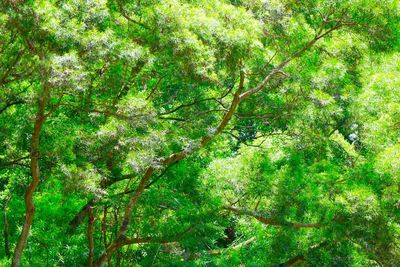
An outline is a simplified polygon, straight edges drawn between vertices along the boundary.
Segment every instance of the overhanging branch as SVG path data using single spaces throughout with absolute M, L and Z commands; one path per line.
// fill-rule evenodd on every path
M 260 222 L 267 225 L 278 226 L 288 227 L 301 228 L 321 228 L 323 225 L 319 223 L 298 223 L 290 222 L 283 220 L 278 220 L 273 218 L 269 218 L 259 212 L 231 206 L 224 206 L 223 209 L 233 212 L 238 215 L 243 215 L 252 217 L 256 219 Z

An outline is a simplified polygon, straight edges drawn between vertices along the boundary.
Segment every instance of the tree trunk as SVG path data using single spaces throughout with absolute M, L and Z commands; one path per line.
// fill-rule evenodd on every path
M 88 239 L 88 244 L 89 254 L 88 265 L 89 267 L 93 267 L 94 253 L 94 248 L 93 229 L 94 221 L 95 219 L 93 213 L 93 206 L 89 206 L 88 211 L 88 229 L 87 233 Z
M 11 198 L 7 198 L 4 207 L 4 215 L 3 213 L 4 219 L 4 240 L 5 254 L 8 259 L 10 257 L 9 242 L 8 243 L 9 232 L 8 226 L 7 213 L 8 203 L 10 199 Z
M 108 207 L 106 206 L 104 206 L 103 214 L 102 231 L 103 237 L 103 241 L 104 249 L 106 249 L 108 245 L 107 242 L 107 223 Z M 109 267 L 111 266 L 110 258 L 108 258 L 107 261 Z
M 121 253 L 118 249 L 117 254 L 116 267 L 121 267 Z
M 42 94 L 39 99 L 38 107 L 38 111 L 36 115 L 32 136 L 31 143 L 31 149 L 30 156 L 31 162 L 30 164 L 32 180 L 25 192 L 24 196 L 26 212 L 25 213 L 25 218 L 22 230 L 17 244 L 14 253 L 12 264 L 13 267 L 19 267 L 23 251 L 26 245 L 28 237 L 33 220 L 35 212 L 35 207 L 33 199 L 33 195 L 39 183 L 40 179 L 39 154 L 40 133 L 46 118 L 44 111 L 49 91 L 49 89 L 46 85 Z

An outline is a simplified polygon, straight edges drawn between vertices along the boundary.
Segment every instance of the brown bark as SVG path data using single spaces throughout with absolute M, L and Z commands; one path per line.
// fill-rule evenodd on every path
M 33 195 L 39 183 L 40 179 L 39 155 L 40 133 L 44 123 L 46 119 L 45 108 L 47 101 L 49 90 L 48 86 L 44 86 L 43 94 L 39 97 L 38 106 L 38 111 L 36 115 L 32 136 L 31 143 L 30 159 L 31 161 L 30 165 L 32 180 L 25 192 L 24 197 L 26 211 L 25 214 L 25 218 L 22 230 L 17 244 L 15 249 L 13 258 L 12 265 L 14 267 L 20 266 L 20 263 L 23 251 L 26 245 L 29 233 L 33 220 L 35 212 L 35 207 L 33 199 Z
M 302 262 L 305 262 L 308 254 L 312 252 L 327 246 L 332 245 L 338 242 L 339 241 L 333 241 L 331 242 L 325 241 L 321 243 L 313 246 L 307 251 L 303 254 L 302 255 L 298 255 L 290 259 L 283 263 L 281 263 L 277 265 L 273 265 L 271 266 L 282 267 L 287 267 L 295 265 Z
M 116 267 L 120 267 L 121 265 L 121 255 L 120 251 L 117 251 L 117 252 Z
M 115 239 L 101 256 L 98 260 L 96 266 L 104 266 L 105 261 L 108 257 L 122 246 L 126 245 L 125 241 L 129 223 L 130 223 L 131 215 L 133 209 L 140 197 L 146 188 L 146 185 L 151 178 L 154 172 L 154 167 L 149 167 L 146 171 L 139 184 L 136 190 L 130 199 L 129 203 L 126 207 L 121 226 L 116 239 Z M 230 120 L 240 102 L 240 93 L 242 92 L 244 81 L 244 75 L 245 74 L 241 73 L 239 88 L 235 94 L 230 107 L 227 113 L 223 117 L 221 122 L 218 126 L 214 135 L 210 135 L 203 137 L 200 143 L 200 146 L 203 146 L 210 142 L 215 135 L 220 134 Z M 168 166 L 182 160 L 195 151 L 190 151 L 182 150 L 181 152 L 175 153 L 171 155 L 162 162 L 163 166 Z
M 230 250 L 239 250 L 244 247 L 254 242 L 256 239 L 257 238 L 253 237 L 249 239 L 234 246 L 223 249 L 220 249 L 212 250 L 208 253 L 211 255 L 220 255 L 224 253 L 225 251 Z
M 150 167 L 147 170 L 144 176 L 141 180 L 134 194 L 131 198 L 127 206 L 126 206 L 124 215 L 121 226 L 116 238 L 107 248 L 105 252 L 101 255 L 96 264 L 96 266 L 104 266 L 106 259 L 112 255 L 116 250 L 124 244 L 126 234 L 130 220 L 131 213 L 133 208 L 141 195 L 145 189 L 146 184 L 150 179 L 154 171 L 154 169 Z
M 30 158 L 30 156 L 25 156 L 27 157 L 22 157 L 15 160 L 10 161 L 6 162 L 0 162 L 0 167 L 12 166 L 13 165 L 19 165 L 26 166 L 21 163 L 22 160 Z
M 122 246 L 124 245 L 125 234 L 126 234 L 130 220 L 132 210 L 135 205 L 142 194 L 148 181 L 149 181 L 154 171 L 153 167 L 149 167 L 140 182 L 135 192 L 131 198 L 125 210 L 123 221 L 116 239 L 113 241 L 107 249 L 101 256 L 98 260 L 96 266 L 103 267 L 108 254 L 110 255 Z M 240 103 L 245 97 L 240 97 L 244 87 L 244 74 L 242 71 L 240 74 L 240 80 L 238 88 L 234 95 L 233 99 L 228 110 L 224 115 L 220 123 L 217 127 L 215 133 L 205 136 L 201 139 L 199 148 L 209 143 L 216 135 L 220 134 L 229 122 Z M 185 150 L 180 151 L 171 155 L 162 162 L 163 166 L 168 166 L 184 159 L 189 155 L 195 152 L 196 150 L 189 151 Z
M 88 265 L 89 267 L 93 267 L 94 259 L 94 240 L 93 236 L 94 220 L 95 220 L 93 212 L 93 207 L 91 204 L 88 209 L 88 230 L 87 228 L 88 246 L 89 254 Z
M 150 93 L 146 98 L 146 100 L 149 100 L 153 95 L 157 89 L 159 85 L 162 80 L 166 75 L 164 75 L 160 77 L 154 86 Z
M 68 226 L 67 234 L 73 234 L 79 226 L 84 220 L 88 214 L 88 207 L 92 205 L 93 206 L 101 200 L 101 196 L 97 196 L 97 197 L 92 199 L 82 207 L 79 211 L 69 223 L 69 228 Z M 104 189 L 113 184 L 120 181 L 128 179 L 134 177 L 134 174 L 128 174 L 120 177 L 114 178 L 109 178 L 100 184 L 101 189 Z
M 285 226 L 297 228 L 319 228 L 324 226 L 318 223 L 313 224 L 309 223 L 310 224 L 304 223 L 297 223 L 289 222 L 281 220 L 277 220 L 272 218 L 268 218 L 264 216 L 258 212 L 230 206 L 224 206 L 223 208 L 227 210 L 231 211 L 239 215 L 243 215 L 250 216 L 256 219 L 262 223 L 267 225 L 278 226 Z
M 38 110 L 35 117 L 31 140 L 30 153 L 30 167 L 32 180 L 25 191 L 24 195 L 25 209 L 25 217 L 23 227 L 16 246 L 14 252 L 12 263 L 12 267 L 16 267 L 20 266 L 23 251 L 26 245 L 34 217 L 35 213 L 35 206 L 33 198 L 33 195 L 40 181 L 40 168 L 39 164 L 40 154 L 40 134 L 43 126 L 48 116 L 50 116 L 58 107 L 61 104 L 62 96 L 49 113 L 45 114 L 45 110 L 50 92 L 49 84 L 43 79 L 43 90 L 40 95 L 38 101 Z M 43 61 L 45 53 L 38 51 L 29 36 L 28 38 L 29 33 L 27 33 L 19 21 L 12 19 L 11 23 L 21 35 L 25 42 L 26 46 L 31 52 L 31 53 L 36 55 Z M 15 3 L 19 2 L 14 0 L 14 4 L 11 0 L 11 8 L 20 13 L 19 6 Z M 16 62 L 18 62 L 22 54 L 21 54 Z M 1 80 L 5 81 L 4 76 Z M 42 73 L 45 74 L 46 70 Z
M 162 162 L 162 165 L 167 167 L 172 164 L 182 160 L 210 142 L 215 136 L 221 133 L 230 121 L 240 103 L 245 99 L 261 91 L 273 77 L 277 74 L 290 62 L 301 55 L 313 46 L 317 41 L 345 24 L 339 23 L 327 31 L 323 32 L 323 24 L 314 38 L 310 41 L 302 48 L 296 51 L 275 67 L 264 79 L 259 85 L 245 92 L 242 92 L 244 87 L 244 74 L 241 70 L 240 77 L 239 87 L 235 94 L 228 110 L 224 115 L 220 123 L 216 129 L 215 133 L 205 136 L 201 139 L 199 147 L 190 151 L 185 150 L 172 154 Z M 118 233 L 117 237 L 100 257 L 95 265 L 100 267 L 104 266 L 106 259 L 113 253 L 121 247 L 125 245 L 126 234 L 130 220 L 133 208 L 137 203 L 145 188 L 146 184 L 151 178 L 154 171 L 154 167 L 149 167 L 146 171 L 125 209 L 122 224 Z
M 289 267 L 294 265 L 298 263 L 304 262 L 305 260 L 305 259 L 303 255 L 300 255 L 296 256 L 291 259 L 290 259 L 284 263 L 279 264 L 278 267 Z
M 3 85 L 7 83 L 6 78 L 7 80 L 7 78 L 18 63 L 20 60 L 25 51 L 24 50 L 20 50 L 17 54 L 15 59 L 11 62 L 9 67 L 8 67 L 6 71 L 0 80 L 0 85 Z
M 109 254 L 109 256 L 120 248 L 121 246 L 135 244 L 156 243 L 161 244 L 172 243 L 181 240 L 184 235 L 189 232 L 195 227 L 191 226 L 184 231 L 173 236 L 157 238 L 158 237 L 145 237 L 129 238 L 131 239 L 125 238 L 119 239 L 118 244 L 116 243 L 112 243 L 108 248 L 112 253 Z M 103 258 L 100 258 L 95 266 L 103 266 L 106 263 L 99 260 Z M 108 256 L 104 254 L 100 257 L 106 257 Z M 100 263 L 103 264 L 103 265 L 99 265 Z
M 81 209 L 69 223 L 69 226 L 67 232 L 68 234 L 72 234 L 82 222 L 88 215 L 90 207 L 94 205 L 95 201 L 94 199 L 90 199 L 88 203 L 84 205 Z
M 69 223 L 69 228 L 68 226 L 67 234 L 73 234 L 85 218 L 87 215 L 87 209 L 89 205 L 94 205 L 100 201 L 102 199 L 99 197 L 95 198 L 97 199 L 92 199 L 82 207 L 79 211 Z M 105 182 L 101 184 L 101 188 L 104 189 L 113 184 L 120 181 L 124 180 L 129 179 L 135 176 L 134 174 L 128 174 L 117 178 L 109 179 L 105 181 Z M 170 165 L 169 165 L 164 169 L 162 173 L 157 176 L 150 182 L 145 186 L 145 190 L 149 188 L 162 177 L 173 164 L 172 164 Z M 135 191 L 137 189 L 132 189 L 134 190 L 129 190 L 110 196 L 113 197 L 119 195 L 129 194 Z
M 106 249 L 107 245 L 107 220 L 108 210 L 107 206 L 104 206 L 103 213 L 102 227 L 103 243 Z
M 10 256 L 9 243 L 8 239 L 9 237 L 9 233 L 8 222 L 7 215 L 8 203 L 10 199 L 11 198 L 7 198 L 5 202 L 4 209 L 3 217 L 4 221 L 4 240 L 5 254 L 8 259 Z
M 294 52 L 278 65 L 268 74 L 260 84 L 253 88 L 247 91 L 240 95 L 240 99 L 242 100 L 262 90 L 266 85 L 272 78 L 272 77 L 278 73 L 280 73 L 283 68 L 294 59 L 300 56 L 306 51 L 310 49 L 318 40 L 324 37 L 333 31 L 338 29 L 343 26 L 348 24 L 339 22 L 335 26 L 328 30 L 324 32 L 323 33 L 323 29 L 324 23 L 321 27 L 319 31 L 314 38 L 305 45 L 305 46 L 298 50 Z
M 5 105 L 1 108 L 0 109 L 0 114 L 4 112 L 9 108 L 15 105 L 24 104 L 25 102 L 25 100 L 20 99 L 18 100 L 19 99 L 11 101 L 5 103 Z
M 107 249 L 108 244 L 107 239 L 107 225 L 108 207 L 106 206 L 104 206 L 103 214 L 102 229 L 103 241 L 104 249 Z M 109 257 L 107 260 L 108 266 L 111 266 L 111 260 Z

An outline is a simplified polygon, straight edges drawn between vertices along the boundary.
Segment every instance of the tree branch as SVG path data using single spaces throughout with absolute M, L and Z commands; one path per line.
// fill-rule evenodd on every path
M 79 211 L 74 217 L 73 219 L 69 221 L 69 225 L 67 230 L 67 234 L 73 234 L 88 214 L 88 213 L 90 206 L 93 206 L 101 200 L 101 197 L 95 197 L 97 198 L 93 198 L 86 203 Z M 103 180 L 100 184 L 101 189 L 104 189 L 113 184 L 124 180 L 130 179 L 136 176 L 136 174 L 132 173 L 131 174 L 123 175 L 119 177 L 115 177 L 106 179 Z
M 23 49 L 19 51 L 14 60 L 7 69 L 5 73 L 2 77 L 0 81 L 0 86 L 7 83 L 6 80 L 9 75 L 10 74 L 12 70 L 21 58 L 25 51 L 24 49 Z
M 160 77 L 154 86 L 150 93 L 146 98 L 146 100 L 149 100 L 152 96 L 154 94 L 163 78 L 167 76 L 168 75 L 164 75 Z
M 16 101 L 7 102 L 5 106 L 1 108 L 0 109 L 0 114 L 7 110 L 9 108 L 15 105 L 27 103 L 23 100 L 14 100 Z
M 290 62 L 294 59 L 298 57 L 313 46 L 317 41 L 330 33 L 335 30 L 336 30 L 345 25 L 352 25 L 349 23 L 344 23 L 338 22 L 335 26 L 323 33 L 322 32 L 324 24 L 322 25 L 321 26 L 320 30 L 316 36 L 303 47 L 293 53 L 283 61 L 279 64 L 266 76 L 262 82 L 255 87 L 247 91 L 240 95 L 240 99 L 242 100 L 250 96 L 255 94 L 263 89 L 266 85 L 276 74 L 281 73 L 281 70 Z
M 31 156 L 24 156 L 26 157 L 22 157 L 11 161 L 5 162 L 0 162 L 0 167 L 10 166 L 15 165 L 20 165 L 25 167 L 29 167 L 29 166 L 22 164 L 19 162 L 25 159 L 27 159 Z
M 256 239 L 257 238 L 253 237 L 240 243 L 234 246 L 229 247 L 222 249 L 211 250 L 209 253 L 209 254 L 214 255 L 220 255 L 224 253 L 225 251 L 232 250 L 239 250 L 244 247 L 254 242 Z
M 82 108 L 78 106 L 72 104 L 66 103 L 62 103 L 61 106 L 71 107 L 79 111 L 90 113 L 95 113 L 102 114 L 108 116 L 117 118 L 122 120 L 131 121 L 134 117 L 145 116 L 148 114 L 139 114 L 135 116 L 130 116 L 116 112 L 108 111 L 108 109 L 103 110 L 93 109 Z
M 116 240 L 117 242 L 114 241 L 111 245 L 107 247 L 106 253 L 103 253 L 98 260 L 96 265 L 94 266 L 103 266 L 106 260 L 116 251 L 120 248 L 126 245 L 135 244 L 156 243 L 163 244 L 177 242 L 181 240 L 184 236 L 186 234 L 194 229 L 195 225 L 192 225 L 182 232 L 172 236 L 160 237 L 145 237 L 127 238 L 123 237 Z
M 297 255 L 284 262 L 277 265 L 272 265 L 275 267 L 289 267 L 294 265 L 298 263 L 305 262 L 306 260 L 307 255 L 311 253 L 311 252 L 319 249 L 336 243 L 340 241 L 335 241 L 327 242 L 329 241 L 325 241 L 321 243 L 320 244 L 314 245 L 307 251 L 303 254 Z
M 115 1 L 117 2 L 119 10 L 122 16 L 129 21 L 142 27 L 146 29 L 151 29 L 148 26 L 128 16 L 128 15 L 124 9 L 123 8 L 122 4 L 120 0 Z
M 234 212 L 235 214 L 239 215 L 243 215 L 252 217 L 256 219 L 262 223 L 267 225 L 278 226 L 290 227 L 299 228 L 320 228 L 324 225 L 322 225 L 318 223 L 314 224 L 296 223 L 273 219 L 272 218 L 268 218 L 264 216 L 260 213 L 255 211 L 229 206 L 224 206 L 223 209 Z

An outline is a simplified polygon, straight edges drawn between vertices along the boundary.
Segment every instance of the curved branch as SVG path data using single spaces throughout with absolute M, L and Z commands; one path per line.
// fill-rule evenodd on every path
M 183 108 L 186 108 L 203 102 L 210 101 L 215 101 L 224 108 L 226 109 L 226 108 L 222 102 L 222 98 L 223 99 L 232 91 L 233 87 L 231 87 L 219 97 L 218 98 L 214 97 L 207 98 L 201 99 L 196 100 L 190 103 L 184 104 L 182 104 L 172 109 L 172 110 L 161 113 L 158 115 L 165 115 L 173 113 Z
M 168 75 L 164 75 L 160 77 L 154 86 L 150 93 L 146 98 L 145 100 L 149 100 L 153 95 L 157 89 L 163 78 L 167 76 Z
M 9 108 L 15 105 L 27 103 L 23 100 L 14 100 L 16 101 L 7 102 L 5 106 L 1 108 L 0 109 L 0 114 L 2 113 Z
M 191 226 L 182 232 L 172 236 L 160 237 L 147 237 L 125 238 L 120 238 L 116 240 L 118 242 L 113 242 L 107 249 L 108 255 L 107 253 L 103 253 L 100 257 L 96 265 L 94 266 L 100 266 L 104 265 L 105 261 L 116 251 L 120 248 L 127 245 L 136 244 L 156 243 L 163 244 L 177 242 L 181 240 L 184 236 L 186 234 L 194 229 L 195 225 L 191 225 Z
M 73 234 L 88 214 L 89 208 L 97 203 L 101 200 L 101 197 L 97 197 L 89 200 L 79 211 L 74 217 L 73 219 L 69 221 L 67 232 L 67 234 Z M 104 179 L 100 184 L 100 189 L 104 189 L 113 184 L 124 180 L 130 179 L 136 176 L 136 174 L 132 173 L 131 174 L 123 175 L 119 177 Z
M 329 245 L 332 245 L 338 242 L 339 241 L 335 241 L 327 242 L 329 241 L 325 241 L 321 243 L 313 246 L 307 251 L 303 254 L 297 255 L 284 262 L 277 265 L 273 265 L 273 266 L 278 267 L 289 267 L 294 265 L 298 263 L 305 262 L 307 257 L 310 253 L 323 247 L 325 247 Z
M 128 16 L 128 15 L 124 9 L 123 10 L 123 6 L 120 0 L 115 1 L 117 2 L 119 10 L 122 16 L 129 21 L 142 27 L 146 29 L 151 29 L 148 26 Z
M 264 216 L 260 213 L 255 211 L 229 206 L 224 206 L 223 209 L 231 211 L 238 215 L 243 215 L 252 217 L 256 219 L 260 222 L 267 225 L 278 226 L 290 227 L 299 228 L 320 228 L 324 225 L 317 223 L 313 224 L 309 223 L 295 223 L 281 220 L 277 220 L 272 218 L 268 218 Z
M 335 26 L 323 33 L 322 34 L 322 30 L 324 25 L 325 24 L 321 25 L 321 29 L 317 35 L 303 47 L 293 53 L 283 61 L 279 64 L 264 78 L 262 82 L 255 87 L 247 91 L 240 95 L 240 99 L 242 100 L 261 91 L 272 78 L 277 74 L 282 73 L 281 70 L 290 62 L 294 59 L 298 57 L 313 46 L 317 41 L 327 35 L 345 25 L 352 25 L 349 23 L 344 23 L 338 22 Z
M 113 253 L 121 247 L 122 242 L 125 238 L 131 218 L 133 209 L 146 188 L 146 186 L 151 178 L 155 170 L 154 167 L 149 167 L 140 181 L 139 184 L 131 197 L 126 207 L 121 225 L 116 238 L 109 246 L 96 263 L 96 266 L 104 266 L 107 257 Z M 214 133 L 203 137 L 198 145 L 195 149 L 187 150 L 185 149 L 177 153 L 172 154 L 168 157 L 160 162 L 163 166 L 167 167 L 167 166 L 182 160 L 210 142 L 216 135 L 220 134 L 229 122 L 240 103 L 240 95 L 244 86 L 244 73 L 240 72 L 240 80 L 238 89 L 235 93 L 228 111 L 224 115 L 220 123 Z
M 5 73 L 0 80 L 0 85 L 3 85 L 7 83 L 6 80 L 7 78 L 10 74 L 12 70 L 17 64 L 20 60 L 25 51 L 26 50 L 22 49 L 17 54 L 15 58 L 8 68 L 7 69 Z
M 253 237 L 236 245 L 222 249 L 212 250 L 209 253 L 212 255 L 220 255 L 224 253 L 225 251 L 230 250 L 238 250 L 254 242 L 256 239 L 257 238 Z
M 19 162 L 25 159 L 27 159 L 31 156 L 24 156 L 26 157 L 22 157 L 11 161 L 5 162 L 0 162 L 0 167 L 3 167 L 15 165 L 20 165 L 26 167 L 28 166 L 21 163 Z

